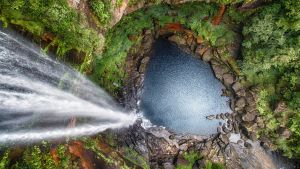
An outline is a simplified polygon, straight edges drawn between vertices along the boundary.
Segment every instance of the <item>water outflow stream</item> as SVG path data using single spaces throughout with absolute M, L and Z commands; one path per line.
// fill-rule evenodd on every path
M 124 113 L 105 92 L 77 72 L 66 66 L 52 59 L 46 55 L 40 52 L 40 49 L 27 41 L 10 32 L 0 30 L 0 144 L 36 141 L 47 139 L 52 139 L 93 134 L 100 132 L 108 128 L 115 128 L 127 126 L 134 122 L 135 118 L 133 115 Z M 68 126 L 72 123 L 72 127 Z
M 206 116 L 214 114 L 229 112 L 231 111 L 227 102 L 228 98 L 225 97 L 221 97 L 222 90 L 222 84 L 215 77 L 209 64 L 199 60 L 182 51 L 176 46 L 163 39 L 161 39 L 156 42 L 154 52 L 151 58 L 145 75 L 144 88 L 141 101 L 141 107 L 144 114 L 153 124 L 161 125 L 180 133 L 187 133 L 205 135 L 213 134 L 217 132 L 218 120 L 207 120 Z

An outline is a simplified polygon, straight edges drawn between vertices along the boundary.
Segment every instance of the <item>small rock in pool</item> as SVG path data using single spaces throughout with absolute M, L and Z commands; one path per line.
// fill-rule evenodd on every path
M 224 113 L 221 113 L 220 115 L 221 119 L 225 120 L 225 116 Z
M 225 124 L 223 124 L 222 129 L 225 133 L 229 133 L 230 131 L 231 130 L 227 128 Z
M 226 118 L 229 118 L 230 114 L 231 113 L 226 112 L 225 115 Z
M 205 117 L 207 118 L 205 119 L 211 120 L 215 119 L 215 115 L 210 115 Z

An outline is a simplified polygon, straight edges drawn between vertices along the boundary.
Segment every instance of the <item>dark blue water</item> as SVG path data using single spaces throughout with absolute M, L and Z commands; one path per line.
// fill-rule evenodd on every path
M 219 122 L 218 120 L 206 120 L 207 115 L 230 112 L 229 104 L 225 101 L 229 99 L 225 97 L 221 97 L 222 84 L 215 78 L 213 73 L 209 64 L 197 59 L 182 51 L 178 47 L 163 39 L 159 39 L 155 45 L 155 50 L 147 68 L 145 76 L 144 87 L 141 102 L 141 108 L 145 117 L 149 119 L 153 124 L 164 126 L 179 133 L 187 133 L 205 135 L 216 133 Z

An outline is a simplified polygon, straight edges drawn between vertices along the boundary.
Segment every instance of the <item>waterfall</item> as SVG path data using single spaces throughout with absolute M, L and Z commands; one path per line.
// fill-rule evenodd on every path
M 56 61 L 45 54 L 35 45 L 13 33 L 5 30 L 0 30 L 0 144 L 27 142 L 63 138 L 94 134 L 105 130 L 109 128 L 114 128 L 125 127 L 131 124 L 135 121 L 135 115 L 128 113 L 124 113 L 122 109 L 115 103 L 111 97 L 100 88 L 91 82 L 78 72 L 63 64 Z

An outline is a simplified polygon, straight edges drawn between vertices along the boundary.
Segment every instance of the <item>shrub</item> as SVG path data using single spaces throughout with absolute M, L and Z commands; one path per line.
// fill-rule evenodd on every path
M 261 91 L 259 96 L 258 109 L 265 120 L 268 126 L 260 132 L 269 136 L 278 147 L 283 150 L 286 155 L 290 157 L 300 157 L 299 127 L 300 101 L 299 92 L 300 94 L 300 56 L 300 47 L 299 30 L 300 20 L 299 14 L 295 11 L 300 8 L 300 2 L 291 0 L 281 0 L 270 5 L 262 7 L 250 20 L 246 22 L 243 31 L 245 38 L 243 45 L 243 55 L 244 59 L 242 68 L 245 76 L 251 84 L 259 87 Z M 281 139 L 279 129 L 284 127 L 288 128 L 292 133 L 291 137 L 285 140 Z M 287 102 L 288 108 L 283 112 L 275 113 L 274 109 L 279 101 Z
M 0 169 L 6 169 L 8 167 L 10 159 L 9 158 L 9 151 L 5 151 L 3 155 L 0 156 Z
M 27 31 L 40 38 L 45 32 L 51 32 L 55 36 L 50 45 L 57 46 L 57 55 L 63 56 L 67 52 L 73 49 L 89 54 L 96 48 L 101 44 L 101 40 L 95 31 L 86 27 L 86 26 L 81 23 L 80 16 L 75 10 L 70 8 L 65 0 L 4 0 L 0 2 L 1 11 L 0 12 L 0 20 L 4 22 L 6 25 L 11 23 L 20 26 Z
M 92 0 L 90 1 L 89 2 L 90 6 L 92 10 L 97 17 L 100 23 L 103 28 L 106 28 L 110 22 L 112 17 L 112 11 L 110 10 L 114 10 L 112 8 L 111 0 Z M 116 4 L 121 3 L 123 2 L 119 0 Z

